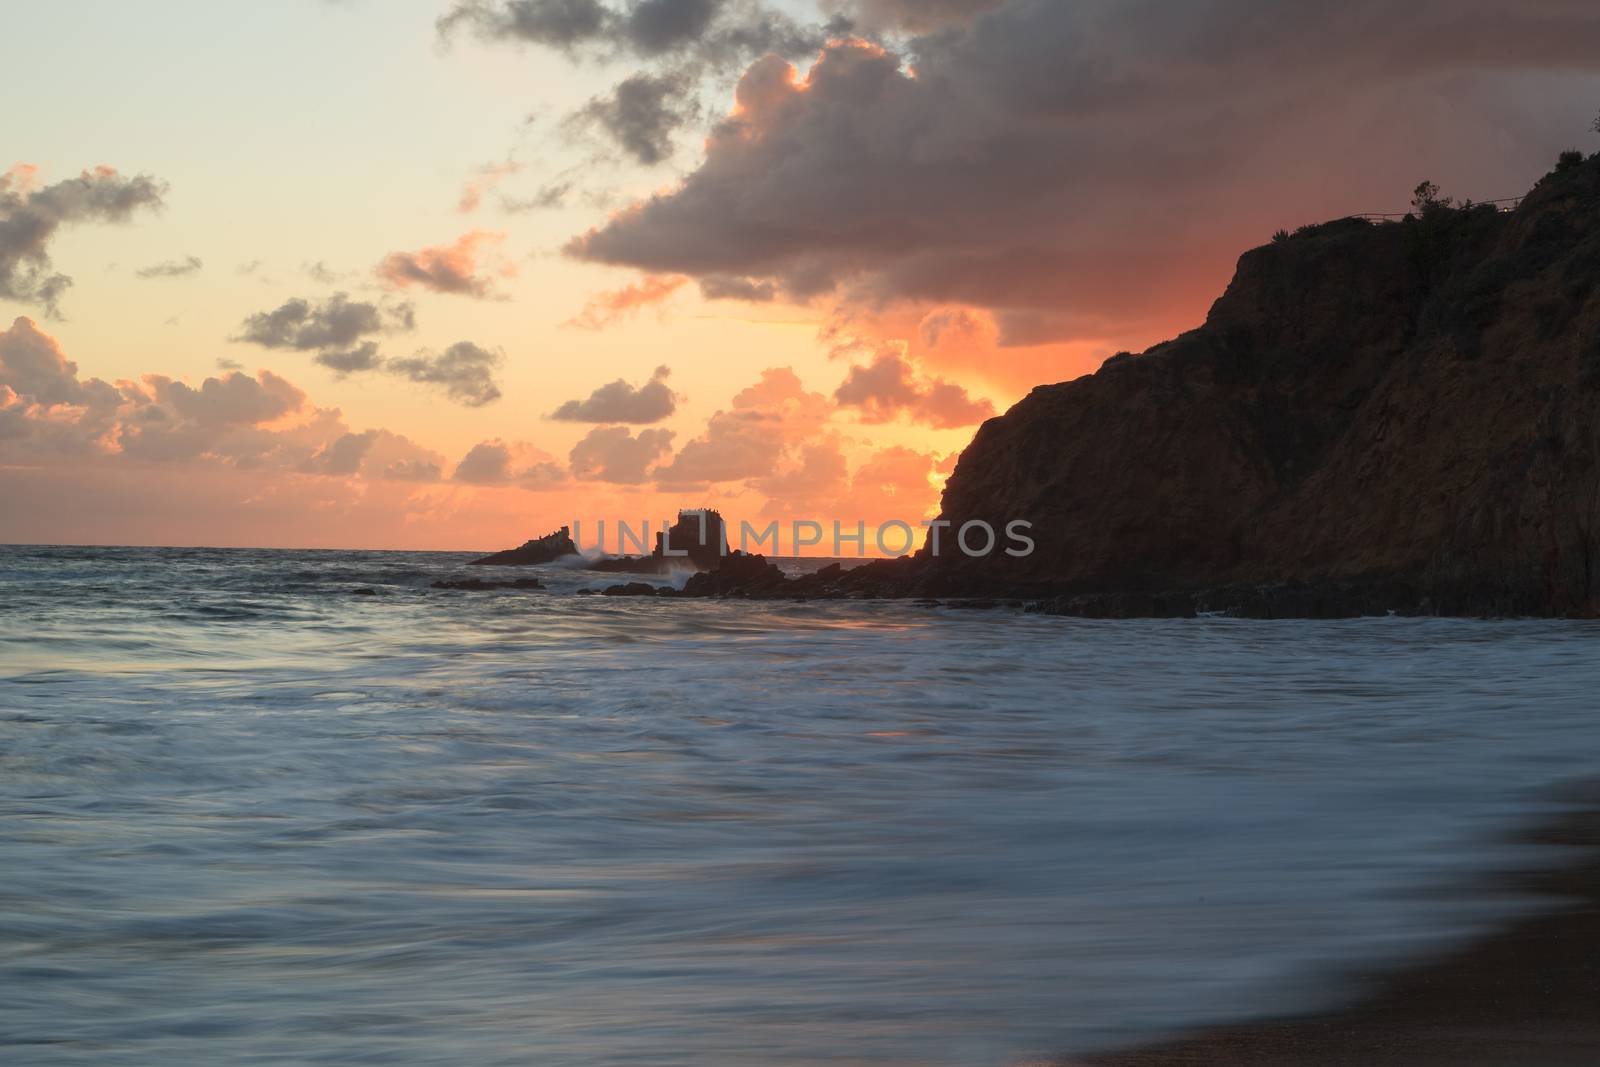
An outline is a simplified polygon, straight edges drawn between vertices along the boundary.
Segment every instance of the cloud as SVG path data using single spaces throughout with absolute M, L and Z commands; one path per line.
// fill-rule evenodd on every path
M 312 263 L 304 263 L 301 268 L 302 272 L 314 282 L 324 285 L 335 285 L 350 281 L 355 277 L 354 272 L 336 270 L 328 266 L 322 259 Z
M 235 340 L 255 344 L 266 348 L 330 352 L 351 349 L 368 336 L 414 329 L 414 309 L 408 302 L 384 308 L 372 303 L 350 300 L 347 293 L 339 292 L 318 304 L 299 298 L 290 299 L 274 310 L 256 313 L 245 319 Z
M 253 378 L 239 372 L 227 372 L 222 378 L 207 377 L 198 390 L 181 381 L 158 375 L 147 375 L 144 380 L 153 393 L 156 403 L 170 409 L 180 417 L 204 426 L 254 425 L 271 422 L 303 409 L 307 394 L 279 376 L 264 370 Z
M 552 48 L 576 57 L 646 60 L 668 57 L 724 67 L 767 52 L 794 55 L 816 49 L 826 38 L 826 28 L 804 26 L 779 11 L 752 0 L 634 0 L 625 6 L 614 6 L 595 0 L 458 0 L 436 25 L 444 37 L 464 26 L 481 39 L 506 41 Z
M 1213 297 L 1241 250 L 1282 225 L 1403 202 L 1416 177 L 1451 161 L 1490 197 L 1523 187 L 1582 126 L 1576 102 L 1554 123 L 1546 90 L 1555 71 L 1600 75 L 1600 17 L 1583 5 L 1547 0 L 1509 7 L 1486 0 L 1423 0 L 1400 10 L 1372 0 L 1309 9 L 1227 0 L 1215 4 L 1012 1 L 949 6 L 956 21 L 907 43 L 907 60 L 862 40 L 834 40 L 804 75 L 777 55 L 757 59 L 740 78 L 734 110 L 710 133 L 703 162 L 679 184 L 633 205 L 567 246 L 577 259 L 705 280 L 731 277 L 773 286 L 794 301 L 826 298 L 873 308 L 899 303 L 966 306 L 991 313 L 1009 345 L 1114 337 L 1131 342 L 1193 322 Z M 901 18 L 926 6 L 871 4 L 879 13 Z M 1505 129 L 1518 128 L 1528 151 L 1506 152 Z M 1353 174 L 1344 163 L 1358 144 L 1364 168 Z
M 594 428 L 573 448 L 569 457 L 573 476 L 580 479 L 627 485 L 638 485 L 648 481 L 658 460 L 669 453 L 674 435 L 672 431 L 660 429 L 641 430 L 636 437 L 625 426 Z
M 41 404 L 72 404 L 81 401 L 83 390 L 77 378 L 77 364 L 68 358 L 56 340 L 38 329 L 34 321 L 26 317 L 17 317 L 10 328 L 0 335 L 0 386 L 9 387 L 17 395 L 28 397 Z
M 530 197 L 522 198 L 501 196 L 500 208 L 509 213 L 522 213 L 539 210 L 551 210 L 562 206 L 573 187 L 573 181 L 560 181 L 543 186 Z
M 501 41 L 553 49 L 575 60 L 627 63 L 633 72 L 610 91 L 568 117 L 567 127 L 596 129 L 635 160 L 646 165 L 657 164 L 672 155 L 672 134 L 701 115 L 700 89 L 756 57 L 770 53 L 790 57 L 813 53 L 833 34 L 848 30 L 848 21 L 839 17 L 827 25 L 805 24 L 760 0 L 636 0 L 614 4 L 591 0 L 458 0 L 437 25 L 446 39 L 462 28 L 484 41 Z
M 449 398 L 471 407 L 479 407 L 499 399 L 502 394 L 493 377 L 493 370 L 505 359 L 501 353 L 488 350 L 470 342 L 462 341 L 452 345 L 442 353 L 420 352 L 412 358 L 391 360 L 387 370 L 416 382 L 440 387 Z
M 448 245 L 430 247 L 414 252 L 394 252 L 385 257 L 376 268 L 377 275 L 386 284 L 399 290 L 415 285 L 438 293 L 461 295 L 482 299 L 495 295 L 493 276 L 480 272 L 480 259 L 486 245 L 499 245 L 506 238 L 503 233 L 473 230 Z M 515 270 L 505 263 L 495 272 L 502 276 L 510 276 Z
M 477 210 L 485 193 L 495 189 L 504 178 L 519 173 L 523 168 L 521 164 L 512 161 L 502 163 L 488 164 L 482 167 L 464 184 L 458 200 L 458 211 L 465 214 Z
M 334 371 L 341 376 L 359 372 L 379 370 L 384 366 L 384 360 L 380 353 L 377 343 L 373 341 L 365 341 L 346 350 L 326 349 L 317 353 L 314 361 Z
M 295 297 L 274 310 L 257 313 L 245 319 L 235 340 L 256 344 L 266 348 L 315 352 L 314 361 L 342 377 L 354 373 L 383 372 L 441 388 L 450 399 L 474 407 L 488 404 L 502 396 L 492 374 L 504 356 L 464 340 L 437 354 L 422 349 L 409 358 L 391 359 L 384 357 L 373 337 L 415 329 L 415 312 L 410 302 L 386 306 L 350 300 L 346 293 L 337 293 L 319 304 Z
M 661 305 L 685 284 L 686 278 L 671 276 L 647 276 L 618 290 L 602 292 L 591 298 L 580 313 L 564 325 L 592 330 L 601 330 L 635 314 L 644 307 Z
M 376 439 L 377 431 L 367 431 L 360 433 L 344 433 L 326 445 L 310 458 L 305 465 L 306 471 L 334 475 L 352 475 L 358 472 Z
M 733 397 L 728 409 L 714 412 L 702 433 L 684 444 L 672 461 L 656 471 L 657 482 L 667 486 L 690 486 L 757 479 L 774 473 L 790 452 L 821 435 L 832 411 L 823 395 L 806 391 L 791 367 L 765 369 L 759 381 Z
M 437 22 L 440 34 L 448 34 L 458 25 L 468 25 L 482 37 L 513 39 L 560 49 L 571 49 L 596 40 L 606 32 L 614 15 L 597 0 L 509 0 L 503 4 L 483 0 L 462 0 Z
M 851 471 L 838 439 L 833 437 L 805 445 L 798 457 L 773 474 L 754 481 L 750 484 L 767 498 L 762 510 L 763 516 L 791 520 L 835 517 L 851 530 L 855 521 L 864 521 L 870 529 L 890 520 L 905 522 L 915 530 L 922 520 L 938 511 L 938 456 L 902 446 L 891 446 L 868 452 Z M 901 547 L 896 539 L 889 539 L 893 548 Z
M 596 98 L 568 120 L 570 125 L 598 128 L 630 156 L 641 164 L 655 165 L 673 154 L 673 133 L 699 116 L 699 103 L 690 93 L 690 78 L 686 73 L 676 71 L 663 74 L 638 73 L 614 86 L 609 96 Z
M 70 276 L 54 271 L 48 251 L 50 242 L 62 226 L 94 222 L 119 223 L 128 221 L 138 210 L 159 208 L 166 186 L 147 175 L 124 178 L 116 170 L 104 166 L 85 171 L 78 177 L 42 187 L 36 186 L 37 169 L 27 164 L 19 164 L 0 176 L 0 298 L 41 306 L 48 317 L 59 317 L 59 299 L 72 282 Z
M 699 286 L 702 297 L 708 300 L 728 299 L 756 303 L 771 302 L 779 296 L 779 286 L 771 280 L 757 280 L 738 276 L 713 274 L 700 279 Z
M 993 416 L 993 405 L 988 401 L 971 399 L 965 388 L 936 377 L 924 379 L 898 351 L 886 349 L 878 354 L 868 366 L 853 366 L 833 397 L 840 406 L 858 409 L 863 423 L 884 423 L 903 415 L 936 428 L 945 429 L 975 424 Z
M 203 269 L 203 261 L 199 258 L 190 254 L 181 260 L 171 260 L 158 263 L 136 270 L 136 275 L 141 278 L 152 279 L 184 277 L 198 273 Z
M 850 20 L 858 29 L 869 32 L 923 32 L 969 20 L 982 13 L 999 7 L 1005 0 L 840 0 L 827 6 Z
M 0 336 L 0 436 L 6 437 L 8 462 L 53 466 L 64 464 L 182 464 L 386 479 L 437 480 L 441 457 L 382 428 L 355 433 L 346 426 L 339 411 L 312 405 L 303 389 L 267 369 L 253 376 L 235 371 L 205 378 L 197 385 L 156 373 L 113 385 L 96 378 L 83 379 L 56 341 L 23 316 Z
M 508 442 L 497 438 L 474 445 L 457 466 L 452 476 L 455 481 L 484 486 L 517 485 L 524 489 L 547 490 L 561 487 L 568 483 L 566 471 L 547 453 L 524 442 Z
M 562 405 L 549 415 L 552 420 L 575 422 L 648 424 L 658 422 L 675 413 L 677 397 L 665 382 L 671 371 L 666 365 L 657 368 L 648 382 L 636 388 L 621 379 L 599 387 L 585 400 L 571 400 Z

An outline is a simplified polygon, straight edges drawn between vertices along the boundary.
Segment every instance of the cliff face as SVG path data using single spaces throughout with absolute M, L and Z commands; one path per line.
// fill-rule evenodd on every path
M 1137 356 L 1116 357 L 1090 377 L 1040 388 L 980 429 L 947 484 L 942 517 L 953 522 L 1031 520 L 1038 549 L 1028 558 L 969 560 L 948 551 L 922 564 L 930 591 L 995 590 L 1049 594 L 1183 590 L 1300 582 L 1384 591 L 1398 610 L 1591 615 L 1600 604 L 1600 199 L 1600 159 L 1548 175 L 1516 211 L 1434 209 L 1403 223 L 1333 222 L 1246 253 L 1203 326 Z

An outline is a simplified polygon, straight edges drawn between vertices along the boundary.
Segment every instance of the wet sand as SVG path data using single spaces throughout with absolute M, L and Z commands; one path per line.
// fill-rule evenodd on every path
M 1506 879 L 1513 887 L 1549 897 L 1551 906 L 1445 956 L 1392 974 L 1356 976 L 1358 988 L 1370 990 L 1357 1002 L 1325 1014 L 1222 1027 L 1140 1049 L 1063 1060 L 1062 1067 L 1482 1067 L 1597 1067 L 1600 1063 L 1600 807 L 1528 836 L 1532 841 L 1569 847 L 1568 862 L 1555 871 L 1510 873 Z

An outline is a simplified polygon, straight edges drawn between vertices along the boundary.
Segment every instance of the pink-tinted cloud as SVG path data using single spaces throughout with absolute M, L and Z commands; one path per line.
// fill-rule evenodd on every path
M 516 485 L 522 488 L 544 491 L 565 487 L 569 481 L 566 471 L 550 454 L 525 442 L 508 442 L 497 438 L 474 445 L 458 464 L 452 476 L 455 481 L 482 486 Z
M 494 251 L 505 239 L 504 233 L 474 229 L 450 244 L 424 248 L 415 252 L 397 252 L 389 254 L 378 265 L 376 274 L 386 284 L 399 290 L 417 286 L 437 293 L 461 295 L 482 299 L 496 295 L 495 278 L 514 275 L 514 268 L 508 263 L 493 264 L 486 262 L 494 257 Z
M 591 330 L 601 330 L 636 314 L 643 309 L 662 305 L 686 283 L 687 279 L 676 276 L 646 276 L 619 289 L 598 293 L 588 301 L 580 313 L 566 323 L 567 326 Z
M 465 214 L 476 211 L 481 204 L 484 194 L 495 189 L 506 178 L 522 171 L 522 165 L 513 161 L 507 161 L 503 163 L 488 164 L 480 168 L 463 185 L 458 201 L 458 211 Z
M 836 403 L 856 410 L 864 423 L 885 423 L 902 416 L 941 429 L 954 428 L 978 423 L 994 415 L 993 405 L 987 400 L 972 398 L 965 388 L 938 377 L 924 377 L 894 348 L 886 347 L 876 355 L 870 364 L 854 366 L 834 394 Z
M 636 436 L 624 426 L 596 427 L 574 447 L 570 455 L 571 472 L 575 478 L 625 485 L 638 485 L 649 481 L 659 460 L 670 453 L 674 432 L 662 429 L 642 429 Z
M 97 378 L 80 379 L 76 363 L 67 358 L 59 343 L 23 316 L 0 336 L 0 433 L 5 460 L 52 467 L 109 464 L 122 468 L 149 464 L 228 467 L 370 478 L 437 479 L 441 457 L 388 430 L 351 431 L 338 411 L 313 406 L 303 389 L 267 369 L 253 376 L 233 370 L 194 385 L 159 373 L 111 384 Z

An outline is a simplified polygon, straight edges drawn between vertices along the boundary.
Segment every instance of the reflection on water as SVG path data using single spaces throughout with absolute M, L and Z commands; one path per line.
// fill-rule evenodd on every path
M 1507 857 L 1501 831 L 1545 809 L 1548 786 L 1591 771 L 1600 743 L 1589 696 L 1600 684 L 1600 629 L 1584 624 L 1379 620 L 1340 623 L 1090 622 L 873 604 L 762 604 L 626 601 L 568 595 L 592 577 L 549 569 L 552 593 L 436 593 L 428 582 L 460 571 L 461 557 L 422 554 L 0 549 L 0 1062 L 11 1064 L 997 1064 L 1335 996 L 1342 967 L 1417 952 L 1486 920 L 1491 902 L 1452 888 Z

